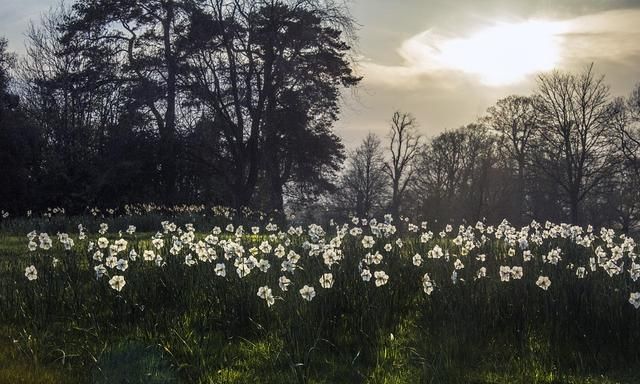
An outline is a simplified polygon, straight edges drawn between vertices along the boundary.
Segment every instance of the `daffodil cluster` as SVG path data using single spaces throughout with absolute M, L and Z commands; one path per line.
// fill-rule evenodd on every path
M 263 226 L 245 226 L 231 222 L 205 230 L 191 224 L 181 225 L 168 221 L 163 221 L 155 234 L 138 234 L 135 225 L 128 225 L 125 231 L 111 232 L 107 223 L 102 223 L 93 234 L 80 223 L 77 234 L 58 233 L 54 236 L 34 231 L 27 235 L 27 252 L 42 254 L 41 263 L 48 261 L 46 254 L 54 252 L 56 243 L 64 252 L 85 252 L 92 264 L 90 269 L 98 281 L 105 281 L 115 291 L 125 295 L 129 270 L 137 268 L 164 268 L 169 260 L 178 260 L 185 270 L 203 265 L 210 269 L 214 278 L 226 280 L 250 280 L 257 276 L 265 276 L 255 295 L 269 307 L 276 305 L 282 294 L 294 287 L 302 301 L 311 301 L 323 291 L 335 289 L 341 279 L 355 279 L 376 289 L 389 289 L 399 268 L 416 270 L 416 281 L 399 281 L 395 284 L 414 284 L 428 296 L 451 285 L 492 278 L 501 284 L 510 284 L 525 280 L 547 292 L 553 291 L 555 271 L 570 270 L 576 280 L 598 275 L 614 278 L 624 276 L 628 281 L 628 302 L 640 309 L 640 293 L 638 289 L 640 270 L 634 239 L 606 228 L 596 231 L 590 226 L 585 228 L 573 225 L 534 222 L 518 229 L 505 221 L 495 226 L 479 222 L 474 225 L 461 225 L 456 228 L 450 224 L 435 233 L 427 223 L 413 223 L 403 217 L 397 226 L 389 214 L 383 220 L 355 218 L 344 224 L 295 226 L 283 227 L 271 222 Z M 38 265 L 27 266 L 24 275 L 29 281 L 38 281 Z M 441 276 L 446 270 L 446 278 L 434 279 L 436 268 Z

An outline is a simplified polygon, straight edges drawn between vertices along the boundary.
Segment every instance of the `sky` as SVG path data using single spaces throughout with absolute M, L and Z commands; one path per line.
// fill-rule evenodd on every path
M 500 98 L 513 94 L 527 95 L 535 91 L 537 75 L 554 69 L 577 72 L 594 62 L 596 73 L 604 75 L 613 96 L 626 96 L 640 79 L 640 0 L 346 0 L 358 25 L 358 40 L 353 44 L 357 73 L 364 77 L 359 87 L 344 93 L 342 113 L 335 130 L 349 148 L 356 146 L 369 131 L 384 136 L 394 111 L 408 112 L 416 116 L 421 134 L 430 138 L 447 129 L 454 129 L 474 121 Z M 37 21 L 41 13 L 58 4 L 58 0 L 0 0 L 0 34 L 9 39 L 10 49 L 18 53 L 24 52 L 24 34 L 30 21 Z

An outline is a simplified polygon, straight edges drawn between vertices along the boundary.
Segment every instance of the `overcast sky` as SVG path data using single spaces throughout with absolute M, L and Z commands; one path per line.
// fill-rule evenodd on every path
M 337 132 L 351 148 L 369 131 L 384 134 L 393 111 L 398 109 L 413 113 L 419 122 L 422 133 L 428 136 L 472 122 L 499 98 L 512 94 L 529 94 L 535 89 L 535 75 L 553 68 L 576 71 L 594 62 L 596 71 L 605 75 L 613 95 L 626 95 L 640 78 L 640 1 L 588 0 L 350 0 L 352 14 L 360 26 L 356 51 L 359 60 L 358 71 L 365 79 L 355 92 L 346 95 L 341 119 L 337 125 Z M 30 20 L 37 21 L 41 13 L 58 4 L 58 0 L 0 0 L 0 34 L 9 39 L 11 49 L 19 53 L 24 50 L 24 33 Z

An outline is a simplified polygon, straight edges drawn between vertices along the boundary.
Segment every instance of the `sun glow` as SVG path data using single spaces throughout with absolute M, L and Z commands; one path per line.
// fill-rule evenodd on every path
M 560 47 L 562 36 L 567 30 L 567 24 L 560 22 L 532 20 L 519 23 L 500 23 L 478 31 L 467 37 L 449 37 L 430 31 L 424 32 L 406 41 L 401 48 L 400 53 L 412 66 L 427 70 L 455 70 L 477 76 L 482 83 L 495 86 L 511 84 L 522 80 L 528 75 L 553 69 L 560 61 Z

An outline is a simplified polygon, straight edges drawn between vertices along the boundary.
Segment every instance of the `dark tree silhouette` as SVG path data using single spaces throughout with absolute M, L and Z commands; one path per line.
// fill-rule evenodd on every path
M 620 149 L 625 158 L 627 167 L 640 178 L 640 83 L 635 86 L 631 93 L 626 99 L 620 98 L 616 99 L 613 104 L 614 113 L 612 120 L 618 134 L 619 144 Z
M 351 153 L 347 160 L 346 169 L 343 175 L 338 195 L 342 206 L 345 210 L 355 213 L 359 218 L 368 218 L 385 212 L 389 184 L 389 180 L 384 171 L 384 155 L 380 139 L 375 134 L 369 133 L 360 146 Z
M 447 131 L 433 138 L 420 153 L 416 172 L 417 176 L 412 193 L 417 205 L 416 210 L 425 218 L 442 222 L 466 220 L 473 221 L 480 220 L 484 217 L 496 218 L 507 214 L 501 207 L 505 205 L 504 183 L 503 176 L 498 166 L 498 158 L 495 144 L 496 140 L 483 125 L 472 124 L 452 131 Z
M 38 159 L 38 150 L 40 138 L 40 133 L 27 117 L 20 106 L 20 99 L 11 89 L 12 78 L 11 74 L 16 62 L 15 56 L 7 51 L 8 41 L 0 37 L 0 208 L 13 213 L 29 209 L 30 198 L 34 198 L 33 178 L 36 174 Z
M 415 180 L 415 163 L 420 150 L 421 142 L 421 137 L 417 132 L 417 123 L 414 117 L 410 114 L 397 111 L 393 115 L 389 135 L 389 150 L 390 160 L 385 163 L 384 169 L 391 181 L 391 194 L 390 209 L 391 213 L 397 216 L 400 212 L 402 201 L 409 185 Z
M 579 74 L 564 73 L 556 71 L 539 77 L 539 86 L 536 102 L 536 108 L 540 121 L 533 150 L 537 170 L 560 186 L 569 208 L 571 222 L 579 223 L 581 203 L 615 171 L 620 161 L 615 145 L 609 89 L 602 78 L 593 74 L 593 65 Z
M 263 194 L 268 196 L 267 208 L 282 211 L 284 188 L 289 182 L 307 184 L 324 189 L 329 185 L 326 177 L 339 168 L 343 155 L 339 138 L 330 130 L 339 113 L 339 93 L 341 88 L 354 86 L 360 79 L 353 75 L 347 55 L 350 48 L 342 39 L 341 24 L 350 22 L 335 9 L 303 1 L 265 3 L 258 1 L 234 2 L 216 0 L 194 13 L 188 38 L 185 43 L 193 53 L 189 60 L 190 88 L 192 98 L 202 104 L 209 128 L 222 138 L 218 141 L 218 153 L 206 163 L 223 180 L 235 206 L 249 205 L 259 183 Z
M 539 122 L 533 98 L 522 96 L 513 95 L 498 101 L 495 106 L 490 107 L 487 112 L 487 116 L 483 121 L 498 134 L 498 148 L 508 167 L 512 169 L 515 176 L 516 192 L 517 197 L 515 200 L 517 205 L 518 223 L 524 223 L 527 212 L 527 188 L 526 183 L 528 167 L 530 162 L 531 141 Z
M 371 134 L 349 157 L 342 173 L 345 150 L 333 127 L 340 114 L 341 93 L 356 86 L 361 79 L 353 71 L 352 49 L 354 22 L 340 0 L 76 0 L 70 8 L 56 8 L 27 31 L 26 55 L 18 63 L 8 51 L 5 39 L 0 41 L 0 209 L 22 212 L 57 205 L 77 213 L 91 206 L 113 207 L 142 202 L 217 204 L 277 211 L 283 220 L 285 209 L 299 218 L 356 215 L 407 214 L 441 222 L 486 220 L 493 223 L 504 218 L 521 225 L 532 219 L 613 225 L 627 232 L 637 231 L 640 218 L 640 85 L 626 98 L 612 99 L 603 78 L 595 75 L 592 66 L 577 74 L 556 71 L 540 75 L 534 96 L 510 96 L 500 100 L 478 121 L 438 135 L 424 145 L 413 116 L 399 111 L 393 114 L 389 135 L 381 141 Z
M 186 54 L 177 43 L 179 36 L 188 28 L 187 24 L 195 1 L 166 0 L 80 0 L 73 4 L 74 15 L 66 24 L 66 39 L 79 39 L 83 41 L 78 47 L 83 55 L 90 56 L 97 50 L 101 51 L 108 50 L 117 58 L 117 70 L 109 80 L 130 87 L 135 98 L 145 107 L 144 112 L 148 113 L 153 121 L 159 134 L 158 158 L 164 191 L 164 201 L 171 202 L 176 200 L 178 175 L 177 118 L 177 111 L 179 100 L 179 79 L 181 68 L 186 58 Z

